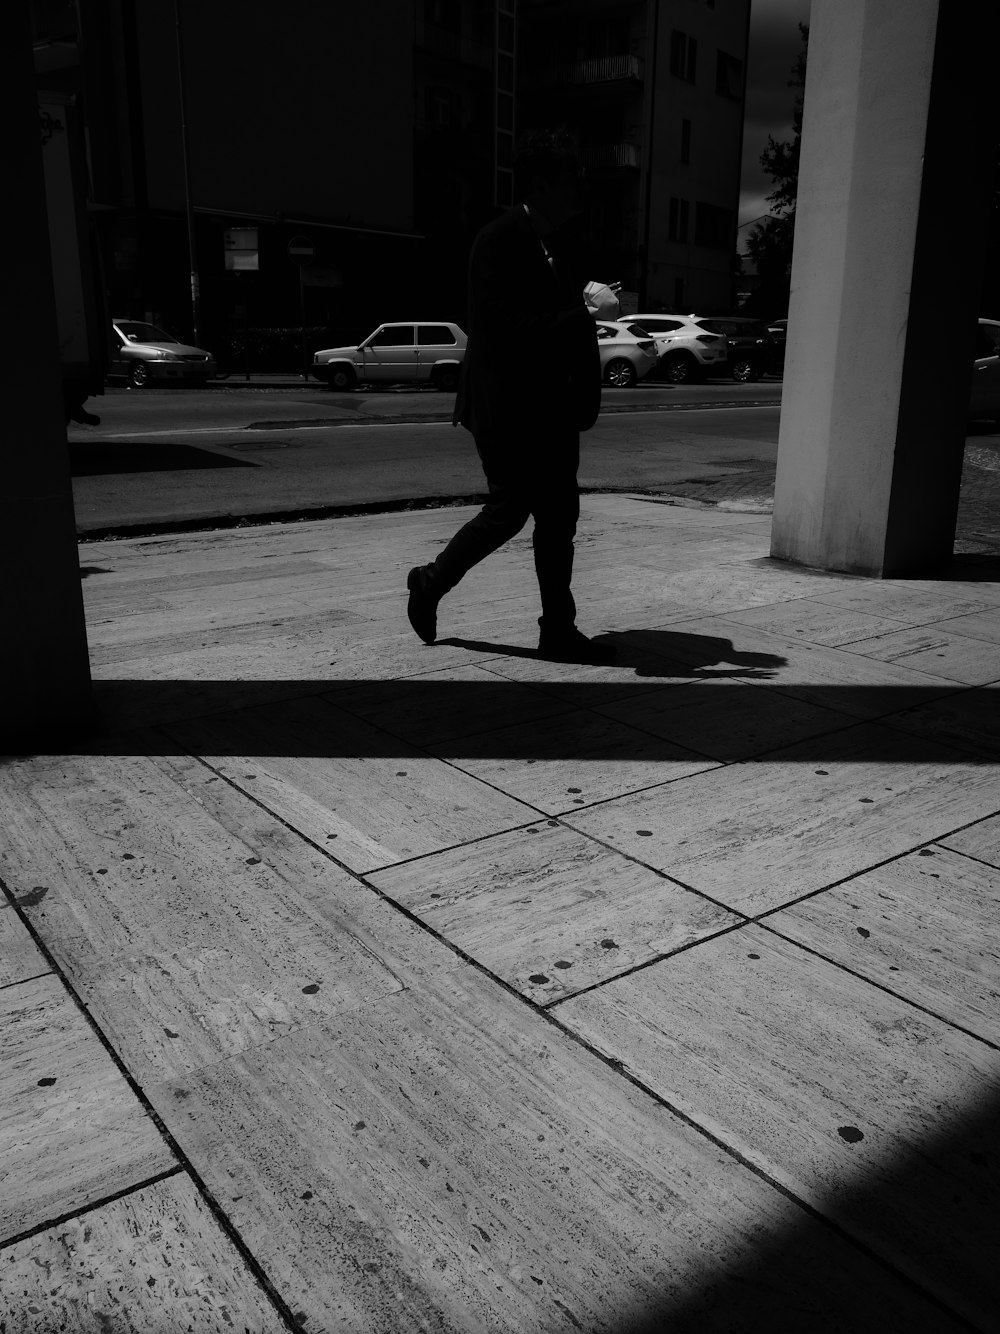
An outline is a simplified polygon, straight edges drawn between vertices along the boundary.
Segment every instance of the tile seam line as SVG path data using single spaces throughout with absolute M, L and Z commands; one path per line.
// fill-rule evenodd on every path
M 23 985 L 29 982 L 53 975 L 51 970 L 45 971 L 11 981 L 6 983 L 0 984 L 0 993 L 13 988 Z
M 919 842 L 904 850 L 867 865 L 842 877 L 757 914 L 748 914 L 749 920 L 761 925 L 765 918 L 798 906 L 831 890 L 839 888 L 865 876 L 920 852 L 924 849 L 936 846 L 944 846 L 943 840 L 950 838 L 990 819 L 996 818 L 996 813 L 975 819 L 944 834 L 937 835 Z
M 758 926 L 772 935 L 816 958 L 902 1002 L 909 1007 L 936 1020 L 949 1028 L 963 1033 L 991 1050 L 1000 1051 L 1000 1043 L 991 1040 L 923 1004 L 860 972 L 843 962 L 826 955 L 823 951 L 809 945 L 760 920 L 754 920 L 748 924 Z
M 744 918 L 709 934 L 688 942 L 672 950 L 661 953 L 650 959 L 589 985 L 540 1005 L 545 1012 L 552 1013 L 556 1007 L 578 999 L 612 984 L 629 978 L 638 973 L 699 946 L 754 924 L 753 919 Z
M 538 1012 L 565 1036 L 596 1058 L 659 1106 L 707 1140 L 728 1157 L 736 1162 L 786 1199 L 905 1285 L 974 1334 L 981 1334 L 980 1328 L 951 1307 L 940 1297 L 928 1289 L 834 1219 L 801 1197 L 749 1157 L 672 1103 L 628 1070 L 623 1062 L 605 1054 L 582 1037 L 547 1009 Z
M 953 855 L 960 856 L 977 864 L 988 868 L 994 871 L 1000 871 L 1000 867 L 996 864 L 976 855 L 949 846 L 944 840 L 955 836 L 955 834 L 963 831 L 956 831 L 934 841 Z M 995 815 L 983 817 L 983 820 L 975 823 L 982 823 L 988 820 L 997 818 L 996 813 Z M 975 825 L 965 826 L 965 829 L 973 828 Z
M 52 1216 L 41 1222 L 8 1237 L 0 1239 L 0 1256 L 5 1251 L 48 1230 L 65 1224 L 93 1213 L 104 1207 L 178 1175 L 186 1176 L 183 1165 L 177 1162 L 172 1168 L 154 1174 L 133 1184 L 90 1201 L 76 1209 Z
M 288 1330 L 297 1332 L 301 1327 L 295 1320 L 291 1308 L 230 1219 L 228 1215 L 152 1104 L 142 1087 L 133 1076 L 46 943 L 27 916 L 5 879 L 0 876 L 0 889 L 43 956 L 50 963 L 52 974 L 57 977 L 79 1013 L 107 1054 L 174 1158 L 177 1169 L 185 1172 L 201 1196 L 210 1214 Z
M 317 853 L 445 948 L 452 954 L 536 1013 L 541 1013 L 541 1007 L 479 961 L 377 885 L 366 877 L 403 866 L 437 853 L 422 854 L 418 857 L 373 868 L 366 872 L 357 871 L 340 860 L 267 806 L 260 800 L 223 774 L 219 774 L 207 760 L 194 754 L 188 756 L 203 766 L 285 828 L 297 839 L 311 848 Z M 500 831 L 506 833 L 526 828 L 537 823 L 537 819 Z M 445 852 L 471 844 L 455 844 L 437 851 Z M 497 835 L 485 835 L 473 841 L 474 844 Z

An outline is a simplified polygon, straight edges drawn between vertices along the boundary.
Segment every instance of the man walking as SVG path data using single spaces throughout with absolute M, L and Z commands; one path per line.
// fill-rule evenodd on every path
M 413 568 L 407 577 L 409 621 L 427 644 L 436 640 L 438 602 L 472 567 L 519 532 L 532 516 L 534 562 L 541 599 L 539 655 L 561 661 L 608 662 L 615 652 L 590 640 L 575 627 L 576 610 L 571 588 L 575 530 L 579 514 L 579 433 L 592 427 L 599 413 L 601 373 L 595 325 L 582 297 L 587 274 L 579 271 L 564 226 L 583 210 L 582 174 L 574 141 L 566 132 L 537 130 L 522 136 L 514 160 L 515 180 L 522 202 L 484 227 L 473 244 L 470 261 L 468 341 L 453 420 L 472 432 L 490 492 L 484 509 L 458 531 L 434 562 Z

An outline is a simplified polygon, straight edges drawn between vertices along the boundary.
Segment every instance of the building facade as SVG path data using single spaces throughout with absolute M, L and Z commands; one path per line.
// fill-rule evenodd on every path
M 522 60 L 520 111 L 525 121 L 563 122 L 578 134 L 589 174 L 598 278 L 633 291 L 640 306 L 718 314 L 735 304 L 734 273 L 750 0 L 521 0 L 519 14 Z
M 224 355 L 239 345 L 247 360 L 278 355 L 262 330 L 307 328 L 312 346 L 361 338 L 380 320 L 406 318 L 464 319 L 466 258 L 476 230 L 513 200 L 512 155 L 517 132 L 533 124 L 565 124 L 580 140 L 591 184 L 594 278 L 619 282 L 645 304 L 710 311 L 731 306 L 749 0 L 385 0 L 367 8 L 319 0 L 216 0 L 206 5 L 193 0 L 32 0 L 38 95 L 68 99 L 84 130 L 80 170 L 108 314 L 151 319 Z M 294 358 L 298 341 L 289 336 L 280 355 Z

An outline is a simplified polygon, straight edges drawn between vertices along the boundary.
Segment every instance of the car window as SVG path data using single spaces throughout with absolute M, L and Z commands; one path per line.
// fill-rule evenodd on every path
M 672 331 L 679 329 L 683 327 L 683 323 L 680 321 L 657 318 L 659 319 L 645 319 L 643 322 L 645 329 L 652 333 L 658 333 Z
M 976 355 L 984 356 L 995 355 L 1000 349 L 1000 323 L 984 323 L 977 326 L 979 332 L 984 335 L 992 349 Z
M 379 347 L 389 347 L 412 346 L 414 342 L 414 326 L 405 326 L 393 325 L 379 330 L 366 341 L 366 346 Z
M 597 325 L 597 336 L 599 340 L 604 340 L 613 339 L 616 335 L 617 331 L 605 325 Z
M 623 326 L 629 332 L 637 337 L 644 338 L 648 337 L 647 327 L 637 323 L 630 323 Z
M 130 342 L 143 342 L 176 343 L 178 340 L 163 330 L 154 325 L 142 322 L 128 321 L 118 321 L 117 327 L 125 339 Z
M 731 328 L 726 321 L 712 319 L 700 319 L 695 322 L 710 332 L 718 334 L 725 335 L 729 333 Z
M 1000 350 L 1000 340 L 997 336 L 991 337 L 991 330 L 986 326 L 979 325 L 976 331 L 974 354 L 976 360 L 997 355 Z M 999 329 L 996 334 L 1000 334 Z
M 417 329 L 417 341 L 419 345 L 454 345 L 456 341 L 455 335 L 449 327 L 444 325 L 419 325 Z

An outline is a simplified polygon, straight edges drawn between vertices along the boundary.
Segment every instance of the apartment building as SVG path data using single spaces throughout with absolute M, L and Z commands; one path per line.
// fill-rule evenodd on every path
M 578 133 L 588 171 L 599 280 L 620 280 L 644 308 L 663 306 L 682 311 L 720 311 L 732 306 L 750 0 L 519 0 L 521 63 L 519 109 L 522 122 L 563 123 Z

